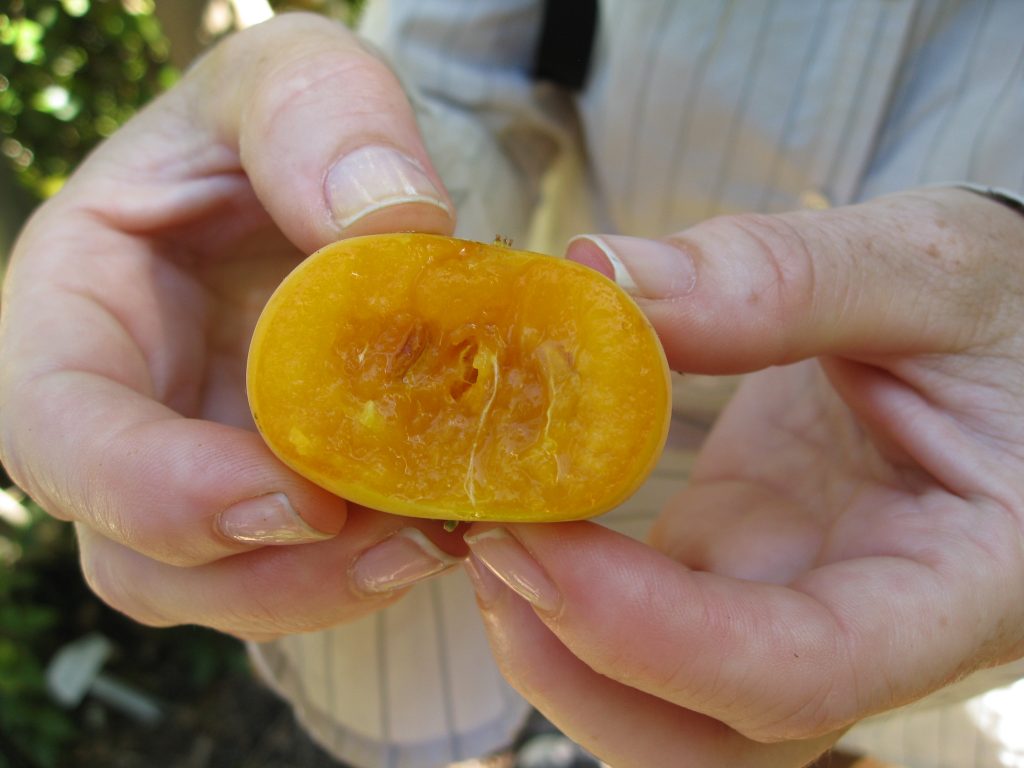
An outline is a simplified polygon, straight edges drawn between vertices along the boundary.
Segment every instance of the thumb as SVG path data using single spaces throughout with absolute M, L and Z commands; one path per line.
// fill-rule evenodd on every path
M 306 254 L 341 237 L 389 231 L 420 231 L 448 233 L 453 229 L 453 208 L 420 137 L 414 113 L 396 76 L 344 26 L 313 14 L 285 14 L 226 39 L 199 62 L 165 98 L 166 108 L 144 117 L 178 123 L 173 142 L 189 141 L 193 161 L 185 173 L 194 177 L 247 178 L 263 207 L 283 233 Z M 154 125 L 130 126 L 151 136 Z M 163 125 L 165 135 L 176 126 Z
M 659 241 L 617 236 L 582 236 L 569 243 L 568 257 L 602 270 L 632 293 L 659 333 L 670 363 L 675 370 L 714 374 L 741 373 L 821 355 L 836 355 L 862 359 L 888 355 L 955 352 L 997 337 L 1006 314 L 999 298 L 1020 293 L 1006 281 L 1021 282 L 1010 261 L 1024 235 L 1023 222 L 1012 211 L 972 192 L 953 188 L 924 190 L 876 199 L 868 203 L 825 211 L 718 217 Z

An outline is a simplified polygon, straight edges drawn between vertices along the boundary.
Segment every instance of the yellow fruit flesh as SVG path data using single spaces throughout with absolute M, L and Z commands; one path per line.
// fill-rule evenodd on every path
M 253 335 L 247 377 L 250 405 L 258 427 L 272 450 L 297 472 L 342 497 L 383 511 L 413 516 L 461 520 L 548 521 L 586 518 L 608 510 L 629 496 L 653 468 L 666 436 L 670 406 L 668 371 L 660 344 L 640 310 L 618 287 L 591 269 L 547 256 L 432 235 L 398 234 L 356 238 L 330 245 L 310 257 L 283 282 L 266 306 Z

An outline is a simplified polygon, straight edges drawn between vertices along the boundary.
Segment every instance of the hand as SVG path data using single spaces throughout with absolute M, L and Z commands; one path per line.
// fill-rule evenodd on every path
M 0 453 L 12 477 L 51 513 L 77 524 L 84 574 L 95 591 L 114 607 L 147 624 L 200 623 L 252 639 L 315 629 L 362 615 L 392 600 L 401 586 L 456 562 L 430 542 L 437 527 L 356 509 L 297 476 L 274 458 L 254 431 L 244 393 L 245 356 L 254 321 L 274 286 L 306 253 L 344 236 L 402 229 L 450 233 L 452 209 L 422 145 L 410 107 L 394 75 L 342 27 L 313 16 L 288 15 L 229 39 L 200 61 L 182 81 L 98 150 L 29 223 L 16 248 L 5 285 L 0 343 Z
M 714 374 L 752 371 L 709 437 L 687 487 L 667 509 L 653 531 L 651 548 L 591 523 L 476 528 L 470 531 L 471 569 L 495 654 L 512 684 L 573 737 L 615 766 L 800 766 L 815 758 L 860 718 L 913 701 L 975 670 L 1024 656 L 1024 218 L 1005 207 L 966 190 L 933 188 L 827 212 L 718 218 L 660 242 L 614 237 L 573 242 L 569 256 L 612 273 L 609 251 L 625 266 L 676 370 Z M 518 600 L 492 573 L 528 600 Z

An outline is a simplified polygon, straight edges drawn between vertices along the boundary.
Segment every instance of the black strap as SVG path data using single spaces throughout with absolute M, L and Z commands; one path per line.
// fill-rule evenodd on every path
M 533 75 L 535 79 L 551 82 L 572 90 L 580 90 L 586 81 L 596 34 L 598 18 L 597 0 L 545 0 L 541 34 L 535 57 Z

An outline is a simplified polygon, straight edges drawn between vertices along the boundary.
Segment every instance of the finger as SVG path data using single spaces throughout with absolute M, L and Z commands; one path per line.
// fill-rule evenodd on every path
M 188 569 L 154 561 L 81 525 L 78 529 L 83 571 L 91 588 L 108 604 L 138 621 L 155 626 L 199 623 L 249 640 L 318 630 L 363 616 L 397 599 L 412 585 L 450 569 L 461 562 L 464 548 L 443 532 L 435 521 L 412 521 L 355 507 L 343 536 L 322 542 L 288 547 L 265 548 Z
M 12 464 L 18 481 L 52 514 L 76 521 L 148 557 L 176 565 L 195 565 L 261 546 L 319 541 L 335 535 L 345 523 L 345 502 L 306 481 L 277 461 L 256 433 L 215 423 L 185 418 L 120 384 L 83 372 L 59 370 L 27 382 L 37 408 L 17 414 L 19 456 Z M 62 427 L 61 439 L 54 439 L 54 425 Z M 40 460 L 26 465 L 24 456 L 36 456 Z
M 1012 259 L 1024 234 L 1024 220 L 1008 209 L 962 189 L 928 189 L 827 211 L 721 217 L 707 221 L 661 241 L 609 236 L 579 237 L 569 246 L 568 257 L 598 267 L 632 291 L 658 331 L 672 365 L 678 370 L 717 374 L 744 372 L 827 354 L 866 358 L 895 354 L 960 351 L 970 345 L 988 343 L 1020 324 L 1020 309 L 1011 303 L 1024 286 Z
M 837 738 L 832 734 L 806 742 L 767 744 L 754 742 L 720 722 L 657 697 L 597 672 L 572 653 L 531 609 L 528 604 L 502 585 L 481 562 L 472 558 L 466 563 L 475 587 L 492 650 L 506 679 L 564 732 L 606 762 L 619 768 L 675 768 L 685 754 L 685 764 L 694 768 L 749 765 L 801 767 L 830 746 Z
M 638 543 L 590 524 L 548 526 L 536 532 L 524 526 L 473 529 L 465 538 L 473 555 L 532 605 L 539 616 L 576 657 L 597 673 L 675 705 L 721 721 L 751 739 L 806 738 L 823 733 L 768 733 L 767 728 L 820 704 L 824 682 L 841 649 L 837 649 L 829 615 L 808 598 L 771 585 L 748 583 L 691 571 Z M 794 621 L 786 625 L 774 616 L 782 613 Z M 777 683 L 788 680 L 784 693 Z M 792 701 L 775 699 L 792 694 Z
M 449 233 L 453 226 L 453 209 L 420 137 L 414 115 L 400 83 L 387 66 L 342 25 L 314 14 L 286 14 L 229 38 L 199 62 L 178 85 L 106 147 L 89 172 L 89 182 L 101 180 L 120 187 L 134 173 L 148 193 L 158 184 L 174 192 L 127 197 L 103 198 L 103 215 L 123 223 L 122 228 L 156 228 L 167 212 L 230 191 L 233 179 L 246 178 L 277 226 L 306 254 L 342 236 L 408 230 Z M 174 136 L 174 145 L 161 150 L 150 137 Z M 195 179 L 190 187 L 168 185 L 176 179 Z
M 133 261 L 131 250 L 113 252 L 92 276 L 97 282 L 112 277 L 107 288 L 139 306 L 110 309 L 84 284 L 73 290 L 63 286 L 46 252 L 26 253 L 19 277 L 6 283 L 0 351 L 7 365 L 0 367 L 0 454 L 12 478 L 53 515 L 79 521 L 152 557 L 180 565 L 196 564 L 266 544 L 318 540 L 336 534 L 345 521 L 345 504 L 284 467 L 252 431 L 182 416 L 169 406 L 185 404 L 191 414 L 202 415 L 196 402 L 210 386 L 211 365 L 207 367 L 201 321 L 159 329 L 165 318 L 143 305 L 171 304 L 186 315 L 199 305 L 187 302 L 188 292 L 175 293 L 171 279 L 148 285 L 143 276 L 148 266 L 160 275 L 159 262 Z M 125 267 L 120 292 L 111 273 Z M 175 380 L 193 379 L 191 387 L 176 387 Z M 243 391 L 239 382 L 236 398 L 244 405 Z
M 717 720 L 758 741 L 801 740 L 829 735 L 868 715 L 909 702 L 959 677 L 985 649 L 997 634 L 1006 634 L 1004 617 L 1020 614 L 1009 596 L 979 602 L 977 594 L 997 584 L 1009 565 L 1021 571 L 1010 544 L 983 569 L 976 568 L 980 552 L 964 552 L 961 557 L 936 555 L 936 541 L 906 536 L 921 563 L 892 551 L 842 552 L 843 559 L 818 568 L 787 587 L 692 571 L 632 540 L 591 523 L 475 529 L 466 537 L 473 554 L 533 605 L 538 616 L 578 658 L 599 674 Z M 952 522 L 940 538 L 970 537 Z M 1018 640 L 1001 638 L 1003 654 Z

